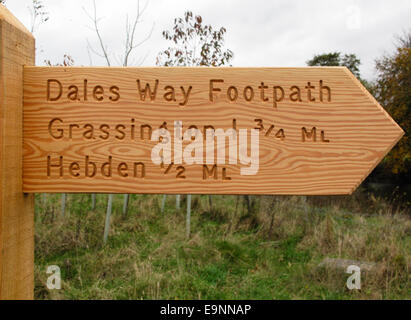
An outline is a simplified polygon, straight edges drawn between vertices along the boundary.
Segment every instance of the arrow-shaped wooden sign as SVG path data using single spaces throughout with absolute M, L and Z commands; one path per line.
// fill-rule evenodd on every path
M 403 135 L 403 131 L 351 73 L 348 69 L 340 67 L 282 68 L 105 68 L 25 67 L 24 72 L 24 149 L 23 180 L 25 192 L 97 192 L 122 193 L 293 194 L 348 194 L 353 192 Z
M 27 67 L 34 64 L 35 43 L 33 37 L 5 7 L 0 5 L 0 203 L 0 299 L 32 299 L 34 290 L 34 197 L 26 192 L 186 193 L 249 194 L 347 194 L 353 191 L 404 134 L 401 129 L 346 68 L 59 68 Z

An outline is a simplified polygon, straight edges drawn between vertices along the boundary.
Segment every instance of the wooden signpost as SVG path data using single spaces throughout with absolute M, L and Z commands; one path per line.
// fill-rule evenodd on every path
M 300 194 L 304 195 L 347 194 L 352 193 L 404 133 L 347 68 L 344 68 L 153 68 L 25 67 L 24 72 L 24 135 L 23 192 L 70 192 L 232 194 Z M 153 152 L 162 147 L 164 153 L 162 162 L 152 161 Z M 189 135 L 189 128 L 197 129 L 196 134 Z M 167 135 L 161 137 L 158 131 L 162 128 Z M 207 139 L 207 129 L 215 136 Z
M 342 67 L 282 68 L 100 68 L 78 67 L 34 67 L 34 38 L 4 7 L 0 6 L 0 108 L 1 114 L 0 147 L 0 299 L 33 298 L 33 193 L 44 192 L 239 194 L 297 194 L 304 195 L 351 194 L 402 136 L 402 130 L 348 70 Z
M 34 198 L 32 194 L 23 194 L 22 170 L 23 152 L 23 65 L 34 65 L 35 49 L 34 38 L 16 18 L 0 4 L 0 183 L 0 299 L 32 299 L 34 290 Z

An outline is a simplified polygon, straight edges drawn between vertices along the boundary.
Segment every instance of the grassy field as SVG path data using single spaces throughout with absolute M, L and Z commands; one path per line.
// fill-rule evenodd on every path
M 97 208 L 91 212 L 91 195 L 69 195 L 66 216 L 61 218 L 60 207 L 61 195 L 47 195 L 46 202 L 41 194 L 36 196 L 35 279 L 35 299 L 407 299 L 411 298 L 409 269 L 411 246 L 411 219 L 406 207 L 396 210 L 392 204 L 359 191 L 350 197 L 252 197 L 251 208 L 247 207 L 242 196 L 213 196 L 213 208 L 209 207 L 208 196 L 193 196 L 192 209 L 191 238 L 185 239 L 185 205 L 178 213 L 175 208 L 175 196 L 168 196 L 164 214 L 160 212 L 161 195 L 131 195 L 128 216 L 122 216 L 122 195 L 115 196 L 110 232 L 107 244 L 102 244 L 107 195 L 97 195 Z M 342 258 L 374 262 L 378 265 L 374 271 L 362 275 L 362 290 L 347 290 L 346 285 L 347 273 L 317 267 L 325 257 Z M 57 265 L 61 268 L 62 290 L 48 290 L 45 284 L 48 276 L 45 269 L 50 265 Z

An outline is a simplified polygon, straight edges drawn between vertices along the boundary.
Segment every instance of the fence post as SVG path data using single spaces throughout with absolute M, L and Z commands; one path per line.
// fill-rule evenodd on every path
M 128 208 L 130 194 L 124 194 L 123 209 L 122 213 L 124 218 L 125 217 L 127 216 Z
M 181 195 L 177 194 L 179 195 L 176 195 L 176 210 L 179 211 L 180 209 L 180 207 Z
M 66 193 L 62 193 L 61 198 L 61 217 L 64 218 L 65 216 L 67 195 Z
M 96 208 L 96 194 L 94 193 L 92 194 L 91 195 L 92 202 L 91 206 L 91 210 L 95 210 Z
M 164 194 L 162 199 L 161 206 L 161 213 L 163 214 L 164 212 L 166 200 L 167 195 L 165 194 Z
M 110 222 L 112 210 L 113 196 L 113 194 L 109 194 L 108 196 L 107 209 L 106 214 L 104 231 L 103 238 L 103 243 L 106 244 L 107 242 L 109 232 L 110 228 Z
M 190 194 L 188 194 L 187 197 L 187 206 L 186 223 L 186 238 L 188 239 L 190 238 L 191 230 L 191 199 L 192 195 Z
M 0 183 L 0 299 L 33 299 L 34 295 L 34 195 L 23 194 L 22 172 L 23 148 L 23 65 L 35 65 L 35 41 L 32 35 L 4 6 L 0 4 Z

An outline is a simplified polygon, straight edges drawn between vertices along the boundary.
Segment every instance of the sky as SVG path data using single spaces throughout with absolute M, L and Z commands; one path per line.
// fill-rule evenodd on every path
M 154 66 L 159 52 L 164 50 L 172 44 L 162 37 L 162 30 L 171 30 L 175 17 L 182 17 L 185 11 L 190 10 L 196 15 L 201 15 L 205 24 L 210 24 L 215 28 L 225 27 L 227 31 L 225 38 L 225 47 L 235 52 L 231 65 L 238 67 L 292 67 L 305 66 L 307 61 L 316 54 L 337 51 L 356 54 L 361 60 L 361 76 L 369 81 L 375 78 L 375 60 L 383 55 L 393 53 L 396 37 L 411 31 L 411 0 L 405 0 L 346 0 L 271 0 L 140 0 L 140 8 L 147 6 L 137 27 L 137 41 L 145 39 L 152 32 L 150 37 L 134 51 L 130 65 L 143 66 Z M 93 22 L 87 15 L 93 15 L 93 0 L 42 0 L 49 17 L 48 21 L 36 25 L 33 32 L 36 39 L 36 65 L 44 65 L 45 58 L 54 63 L 62 61 L 64 53 L 72 56 L 76 65 L 89 66 L 104 66 L 106 61 L 92 51 L 100 52 L 98 39 L 93 28 Z M 97 14 L 100 31 L 113 65 L 119 65 L 124 48 L 126 17 L 131 21 L 136 15 L 138 0 L 97 0 Z M 32 27 L 31 8 L 32 0 L 6 0 L 6 6 L 30 31 Z

